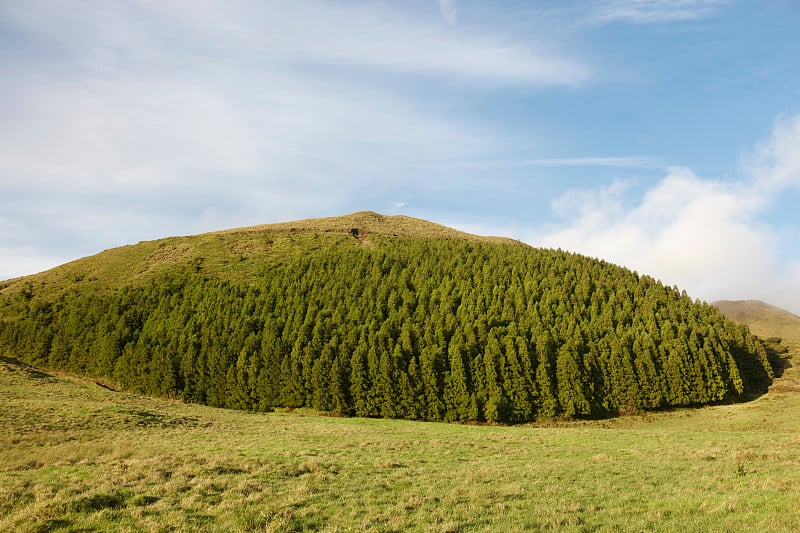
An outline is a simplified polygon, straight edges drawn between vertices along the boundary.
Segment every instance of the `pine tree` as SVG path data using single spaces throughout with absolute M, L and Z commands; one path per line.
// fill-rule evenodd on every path
M 508 420 L 512 422 L 523 422 L 533 419 L 533 410 L 531 398 L 533 387 L 531 379 L 531 372 L 527 358 L 527 349 L 522 339 L 508 335 L 505 340 L 505 354 L 506 366 L 504 374 L 504 388 L 507 392 L 508 398 Z M 523 354 L 518 352 L 518 345 L 520 350 L 524 350 Z
M 536 375 L 537 389 L 539 393 L 538 415 L 545 417 L 555 417 L 561 410 L 558 399 L 555 362 L 556 356 L 554 343 L 548 333 L 542 333 L 536 340 L 536 349 L 538 364 L 536 370 Z
M 471 396 L 471 389 L 468 372 L 468 366 L 465 361 L 465 354 L 459 338 L 454 338 L 449 345 L 449 365 L 450 369 L 445 379 L 444 402 L 446 410 L 445 417 L 446 421 L 467 420 L 477 420 L 477 415 L 471 407 L 477 402 Z M 473 413 L 476 417 L 470 417 Z
M 498 422 L 507 420 L 508 414 L 507 412 L 508 404 L 505 392 L 502 385 L 503 377 L 504 357 L 500 348 L 499 342 L 494 335 L 490 335 L 488 341 L 483 357 L 483 366 L 485 373 L 485 382 L 486 384 L 484 404 L 484 418 L 489 422 Z
M 442 357 L 442 349 L 437 345 L 427 345 L 422 350 L 420 356 L 420 376 L 422 395 L 422 403 L 424 407 L 422 416 L 428 420 L 437 421 L 442 419 L 444 411 L 444 406 L 442 400 L 444 394 L 440 382 L 443 364 Z
M 591 406 L 585 395 L 585 378 L 583 374 L 577 351 L 573 345 L 564 345 L 558 352 L 557 365 L 558 399 L 565 415 L 571 417 L 591 414 Z

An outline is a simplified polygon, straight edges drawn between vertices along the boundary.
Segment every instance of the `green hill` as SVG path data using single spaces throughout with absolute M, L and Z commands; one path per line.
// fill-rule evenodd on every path
M 536 249 L 512 240 L 470 235 L 417 219 L 357 213 L 347 216 L 237 229 L 188 237 L 174 237 L 117 248 L 45 272 L 0 283 L 0 350 L 30 364 L 88 375 L 116 388 L 226 407 L 257 410 L 305 407 L 347 415 L 453 421 L 523 422 L 553 416 L 610 416 L 627 411 L 738 400 L 765 391 L 773 376 L 763 344 L 746 329 L 725 318 L 715 307 L 694 301 L 677 289 L 605 262 L 557 250 Z

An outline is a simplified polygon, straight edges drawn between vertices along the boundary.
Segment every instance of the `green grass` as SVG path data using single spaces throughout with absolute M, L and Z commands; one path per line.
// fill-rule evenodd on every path
M 0 530 L 33 531 L 488 531 L 556 530 L 561 531 L 793 531 L 800 528 L 800 400 L 794 368 L 789 368 L 770 393 L 751 403 L 651 414 L 594 422 L 551 423 L 547 426 L 474 426 L 326 417 L 302 412 L 263 414 L 229 411 L 114 392 L 88 381 L 61 374 L 40 372 L 10 359 L 2 359 L 0 371 Z

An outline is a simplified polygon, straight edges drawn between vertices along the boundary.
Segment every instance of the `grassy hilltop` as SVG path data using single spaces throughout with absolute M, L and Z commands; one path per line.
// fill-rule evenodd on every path
M 40 292 L 56 294 L 78 282 L 82 290 L 113 291 L 125 286 L 146 283 L 154 278 L 190 267 L 201 267 L 205 274 L 229 279 L 246 280 L 262 274 L 263 262 L 274 263 L 296 259 L 328 245 L 353 245 L 370 246 L 375 242 L 384 242 L 386 238 L 427 239 L 455 239 L 473 242 L 516 242 L 502 237 L 487 237 L 469 234 L 431 222 L 399 215 L 386 216 L 371 212 L 358 212 L 343 216 L 304 220 L 224 230 L 192 236 L 175 236 L 109 249 L 95 255 L 77 260 L 39 274 L 0 282 L 0 292 L 12 287 L 35 286 Z M 352 238 L 351 232 L 354 228 L 367 232 Z

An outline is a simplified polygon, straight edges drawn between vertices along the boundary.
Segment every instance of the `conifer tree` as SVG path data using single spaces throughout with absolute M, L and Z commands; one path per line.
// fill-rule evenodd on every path
M 556 363 L 558 388 L 558 398 L 564 414 L 569 417 L 591 414 L 591 406 L 585 395 L 585 378 L 576 348 L 570 344 L 566 344 L 559 349 Z
M 536 350 L 538 362 L 536 370 L 536 375 L 537 389 L 539 393 L 538 415 L 544 417 L 553 417 L 560 413 L 561 409 L 558 400 L 556 373 L 556 365 L 554 364 L 556 353 L 553 340 L 548 334 L 543 332 L 536 340 Z

